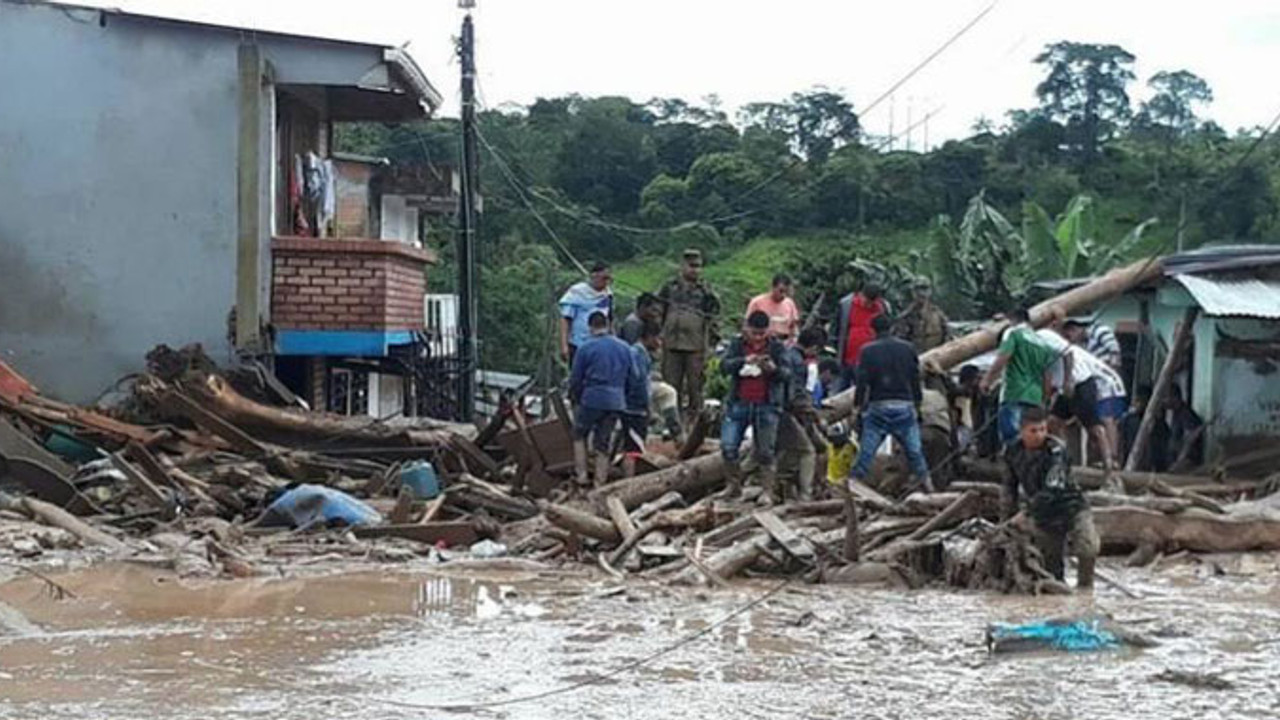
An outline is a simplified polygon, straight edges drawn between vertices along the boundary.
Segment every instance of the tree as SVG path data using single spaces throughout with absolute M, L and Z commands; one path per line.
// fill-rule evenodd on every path
M 1213 93 L 1207 82 L 1198 76 L 1186 70 L 1173 72 L 1161 71 L 1150 78 L 1147 85 L 1156 93 L 1142 106 L 1141 115 L 1144 120 L 1163 129 L 1168 140 L 1186 136 L 1195 130 L 1198 124 L 1194 106 L 1213 102 Z
M 1080 150 L 1086 167 L 1093 165 L 1100 145 L 1111 137 L 1117 127 L 1129 118 L 1131 111 L 1127 87 L 1135 77 L 1131 67 L 1136 57 L 1119 46 L 1062 41 L 1048 46 L 1034 61 L 1047 67 L 1047 77 L 1035 88 L 1042 110 L 1049 116 L 1066 124 L 1069 137 Z
M 795 93 L 782 103 L 767 102 L 747 104 L 740 114 L 745 125 L 759 127 L 770 133 L 785 134 L 790 140 L 795 151 L 811 162 L 823 164 L 835 148 L 854 141 L 859 137 L 860 123 L 852 105 L 842 95 L 820 88 L 803 93 Z
M 656 166 L 653 144 L 649 136 L 654 117 L 644 108 L 624 98 L 606 97 L 579 101 L 573 111 L 572 130 L 564 141 L 556 161 L 555 181 L 573 201 L 591 205 L 603 212 L 619 215 L 630 214 L 639 208 L 640 192 L 654 174 Z

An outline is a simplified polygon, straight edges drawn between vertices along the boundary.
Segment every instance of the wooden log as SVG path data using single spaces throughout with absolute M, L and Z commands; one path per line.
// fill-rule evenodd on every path
M 141 471 L 124 457 L 123 452 L 118 452 L 110 456 L 111 464 L 124 475 L 127 479 L 152 506 L 159 508 L 167 508 L 169 504 L 169 496 L 164 492 Z
M 1186 309 L 1181 325 L 1176 330 L 1173 345 L 1166 358 L 1151 394 L 1131 450 L 1124 466 L 1125 471 L 1137 470 L 1139 462 L 1143 462 L 1156 421 L 1165 412 L 1165 401 L 1182 357 L 1190 349 L 1194 326 L 1199 310 L 1198 306 Z
M 1049 299 L 1030 309 L 1032 323 L 1038 328 L 1052 320 L 1055 307 L 1069 316 L 1159 277 L 1163 271 L 1162 263 L 1152 258 L 1110 271 L 1102 277 Z M 939 373 L 996 348 L 1004 323 L 992 323 L 922 354 L 919 359 L 921 367 L 931 372 Z M 854 390 L 848 390 L 824 401 L 824 406 L 832 419 L 838 419 L 852 415 Z
M 756 534 L 745 540 L 715 553 L 702 561 L 704 566 L 716 575 L 725 579 L 732 577 L 758 560 L 764 553 L 764 549 L 767 542 L 766 535 Z M 702 571 L 695 568 L 686 568 L 672 579 L 673 584 L 690 585 L 699 584 L 703 577 Z
M 624 540 L 628 539 L 635 533 L 637 529 L 628 514 L 620 499 L 615 496 L 609 496 L 606 500 L 606 505 L 611 519 Z
M 728 582 L 714 570 L 699 559 L 696 555 L 693 550 L 686 548 L 683 553 L 693 569 L 697 570 L 706 579 L 718 587 L 725 588 L 729 586 Z
M 680 510 L 660 512 L 638 527 L 611 555 L 610 562 L 613 566 L 620 566 L 626 559 L 628 555 L 641 541 L 658 530 L 676 528 L 705 528 L 716 523 L 716 513 L 713 505 L 698 505 Z
M 1161 475 L 1154 473 L 1125 472 L 1118 474 L 1127 491 L 1143 490 L 1159 496 L 1186 500 L 1196 506 L 1217 514 L 1226 514 L 1222 506 L 1209 498 L 1185 488 L 1175 488 L 1163 480 Z M 1094 487 L 1102 487 L 1104 472 L 1090 468 L 1077 468 L 1072 471 L 1078 482 L 1087 478 L 1087 482 L 1081 482 L 1081 486 Z
M 1235 552 L 1280 550 L 1280 518 L 1240 514 L 1217 515 L 1195 508 L 1173 515 L 1135 507 L 1094 508 L 1093 518 L 1104 548 L 1129 550 L 1148 544 L 1167 552 L 1186 550 L 1194 552 Z
M 632 522 L 641 522 L 655 513 L 684 503 L 683 497 L 678 493 L 673 491 L 666 494 L 656 500 L 644 504 L 634 510 L 630 515 Z
M 869 554 L 869 559 L 876 560 L 884 560 L 889 559 L 935 531 L 949 527 L 963 520 L 971 510 L 976 510 L 978 495 L 972 492 L 966 492 L 957 498 L 941 512 L 934 516 L 903 538 L 894 541 L 887 546 L 880 548 Z
M 122 541 L 115 537 L 95 528 L 66 511 L 50 503 L 31 497 L 25 497 L 20 500 L 21 507 L 25 513 L 45 524 L 62 529 L 74 535 L 87 545 L 97 545 L 112 551 L 126 550 L 128 546 Z
M 564 505 L 543 502 L 538 504 L 547 519 L 554 525 L 581 536 L 593 538 L 608 543 L 616 544 L 622 541 L 622 536 L 612 521 L 603 519 L 594 514 Z
M 712 454 L 690 460 L 662 470 L 607 484 L 591 492 L 589 496 L 596 507 L 604 509 L 604 499 L 612 495 L 618 497 L 628 510 L 658 498 L 670 492 L 677 492 L 686 496 L 712 489 L 724 480 L 724 464 L 721 454 Z
M 1147 496 L 1141 497 L 1094 491 L 1085 494 L 1091 507 L 1131 507 L 1142 508 L 1166 514 L 1176 514 L 1194 507 L 1193 503 L 1185 499 Z
M 443 446 L 455 434 L 473 438 L 477 432 L 473 425 L 449 423 L 422 418 L 413 418 L 411 423 L 371 423 L 366 419 L 272 407 L 255 402 L 241 395 L 217 375 L 208 375 L 200 382 L 183 383 L 183 387 L 196 395 L 195 400 L 212 412 L 233 424 L 254 432 L 315 441 L 357 443 L 373 445 Z

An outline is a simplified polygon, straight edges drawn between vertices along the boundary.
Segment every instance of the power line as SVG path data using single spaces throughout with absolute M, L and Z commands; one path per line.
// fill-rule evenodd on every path
M 863 117 L 868 114 L 931 63 L 952 45 L 976 26 L 999 4 L 1000 0 L 994 0 L 972 19 L 917 65 L 880 95 L 860 112 Z

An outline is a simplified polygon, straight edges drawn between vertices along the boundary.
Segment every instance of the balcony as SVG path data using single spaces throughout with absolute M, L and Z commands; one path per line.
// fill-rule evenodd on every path
M 385 357 L 390 346 L 408 343 L 414 333 L 424 329 L 424 296 L 426 292 L 426 268 L 437 259 L 431 251 L 401 242 L 366 239 L 331 239 L 304 237 L 275 237 L 272 242 L 272 267 L 271 320 L 275 333 L 276 353 L 282 355 Z

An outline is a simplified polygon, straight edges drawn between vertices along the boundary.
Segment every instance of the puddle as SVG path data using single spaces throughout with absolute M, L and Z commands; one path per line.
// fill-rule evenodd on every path
M 647 656 L 707 627 L 770 586 L 748 582 L 727 591 L 680 591 L 640 584 L 611 594 L 600 581 L 517 570 L 470 570 L 441 574 L 367 572 L 317 577 L 185 584 L 135 566 L 109 566 L 56 577 L 76 598 L 54 602 L 39 582 L 25 577 L 0 586 L 0 602 L 26 624 L 27 635 L 0 634 L 0 718 L 191 718 L 433 718 L 438 717 L 563 718 L 1127 718 L 1131 717 L 1272 718 L 1280 712 L 1280 613 L 1275 556 L 1259 556 L 1245 563 L 1251 574 L 1219 576 L 1198 562 L 1169 566 L 1156 575 L 1114 566 L 1106 572 L 1144 597 L 1134 601 L 1104 586 L 1096 598 L 1026 598 L 930 591 L 909 593 L 848 588 L 793 586 L 699 639 L 598 685 L 532 702 L 446 714 L 403 705 L 503 701 L 586 681 Z M 1103 612 L 1162 639 L 1152 650 L 1073 655 L 1055 653 L 989 658 L 982 646 L 987 621 L 1016 621 Z M 1217 692 L 1149 681 L 1165 669 L 1222 674 L 1236 687 Z

